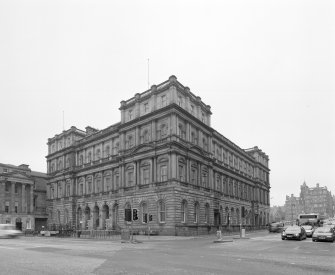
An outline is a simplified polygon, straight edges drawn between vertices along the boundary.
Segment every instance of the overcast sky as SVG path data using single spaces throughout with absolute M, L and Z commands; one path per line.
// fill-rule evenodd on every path
M 26 163 L 35 171 L 46 172 L 47 139 L 63 131 L 63 110 L 65 115 L 65 129 L 74 126 L 83 129 L 89 125 L 100 130 L 120 121 L 120 101 L 131 98 L 136 93 L 145 91 L 148 87 L 147 59 L 150 59 L 149 85 L 162 83 L 171 75 L 176 75 L 179 81 L 212 107 L 212 127 L 243 149 L 257 145 L 270 157 L 271 204 L 283 205 L 287 194 L 299 195 L 300 186 L 305 179 L 308 186 L 327 186 L 335 195 L 335 5 L 334 1 L 284 1 L 171 1 L 26 1 L 0 0 L 0 77 L 1 107 L 0 162 L 17 165 Z

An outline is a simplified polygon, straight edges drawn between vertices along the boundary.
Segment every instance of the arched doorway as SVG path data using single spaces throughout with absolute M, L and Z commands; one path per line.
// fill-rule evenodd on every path
M 93 210 L 93 229 L 98 229 L 99 227 L 99 207 L 96 205 Z
M 113 207 L 112 213 L 113 213 L 112 223 L 113 229 L 117 229 L 118 222 L 119 216 L 118 214 L 119 210 L 118 204 L 115 204 Z
M 90 208 L 87 206 L 85 209 L 85 229 L 88 229 L 89 226 L 88 223 L 90 219 L 90 214 L 91 216 L 90 212 Z
M 77 210 L 77 228 L 82 229 L 83 229 L 82 226 L 82 210 L 80 206 Z
M 108 205 L 105 204 L 102 209 L 102 229 L 107 229 L 107 225 L 106 220 L 109 219 L 109 209 Z
M 22 231 L 22 222 L 21 218 L 16 218 L 16 229 Z

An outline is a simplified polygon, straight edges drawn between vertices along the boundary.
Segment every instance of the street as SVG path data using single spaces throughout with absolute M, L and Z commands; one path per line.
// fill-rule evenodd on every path
M 279 233 L 269 233 L 263 230 L 262 232 L 247 234 L 248 239 L 233 239 L 233 242 L 213 243 L 217 236 L 187 237 L 152 237 L 138 236 L 137 239 L 143 241 L 139 243 L 123 243 L 119 241 L 45 237 L 22 237 L 18 239 L 0 239 L 0 263 L 1 269 L 0 274 L 305 274 L 335 274 L 335 243 L 312 242 L 311 238 L 301 241 L 281 240 Z

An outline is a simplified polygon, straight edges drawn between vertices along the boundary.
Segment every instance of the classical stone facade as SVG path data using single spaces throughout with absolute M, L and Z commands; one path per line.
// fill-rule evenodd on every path
M 49 224 L 62 225 L 66 224 L 80 229 L 123 229 L 131 226 L 133 230 L 146 231 L 148 227 L 160 234 L 184 235 L 199 234 L 215 230 L 219 227 L 236 226 L 240 224 L 255 226 L 265 225 L 269 218 L 269 179 L 268 156 L 257 147 L 243 150 L 211 127 L 211 108 L 178 81 L 175 76 L 171 76 L 168 80 L 121 103 L 121 122 L 100 131 L 91 127 L 86 127 L 86 132 L 73 127 L 49 139 L 47 160 L 49 180 L 47 189 L 48 199 Z
M 34 230 L 40 230 L 42 226 L 46 226 L 47 222 L 46 205 L 46 189 L 47 175 L 43 173 L 32 171 L 30 170 L 28 165 L 23 164 L 18 166 L 0 163 L 0 223 L 8 223 L 15 224 L 18 229 L 23 230 L 29 229 Z

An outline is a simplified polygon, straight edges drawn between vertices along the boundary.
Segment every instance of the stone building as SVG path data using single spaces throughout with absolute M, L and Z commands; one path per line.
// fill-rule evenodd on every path
M 294 219 L 297 219 L 298 215 L 304 213 L 306 214 L 311 213 L 316 213 L 321 215 L 321 217 L 325 218 L 334 217 L 334 201 L 331 193 L 326 187 L 322 187 L 318 184 L 316 184 L 316 187 L 308 187 L 305 182 L 300 186 L 300 197 L 294 197 L 293 194 L 291 196 L 286 196 L 285 208 L 286 210 L 286 219 L 291 220 L 292 214 L 294 217 Z
M 251 226 L 261 226 L 267 224 L 269 217 L 269 179 L 268 156 L 257 147 L 244 150 L 216 131 L 211 126 L 211 108 L 178 81 L 175 76 L 171 76 L 168 80 L 142 93 L 137 93 L 133 98 L 121 102 L 121 121 L 102 130 L 88 127 L 83 131 L 73 127 L 49 139 L 47 161 L 49 179 L 47 188 L 49 223 L 61 226 L 67 225 L 83 229 L 123 229 L 131 226 L 133 230 L 146 231 L 148 227 L 159 234 L 186 235 L 206 233 L 219 227 L 237 227 L 240 223 Z
M 47 175 L 43 173 L 32 171 L 31 170 L 28 165 L 24 164 L 17 166 L 6 164 L 0 164 L 0 223 L 8 223 L 15 224 L 18 229 L 23 230 L 30 229 L 35 230 L 39 230 L 47 224 L 46 203 L 46 189 Z
M 300 193 L 300 197 L 303 203 L 304 213 L 318 213 L 325 218 L 329 218 L 334 216 L 334 202 L 332 196 L 331 191 L 328 190 L 326 186 L 322 187 L 317 183 L 315 187 L 308 187 L 304 181 L 300 188 L 301 192 Z
M 285 204 L 284 209 L 285 207 L 285 220 L 294 222 L 298 219 L 298 215 L 305 212 L 304 211 L 303 202 L 300 197 L 297 197 L 292 194 L 290 195 L 292 196 L 286 196 Z

